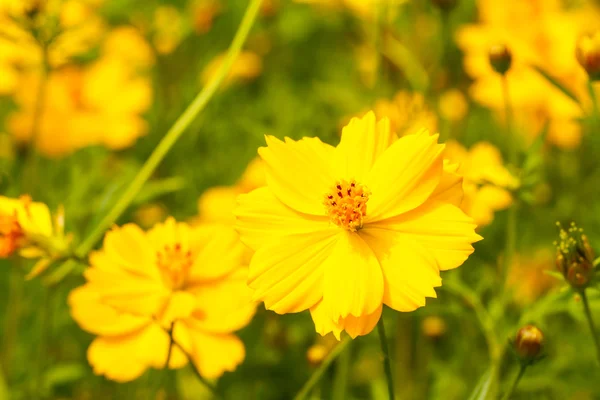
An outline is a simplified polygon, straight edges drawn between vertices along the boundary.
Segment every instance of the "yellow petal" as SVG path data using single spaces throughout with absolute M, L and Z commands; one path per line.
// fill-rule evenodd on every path
M 257 301 L 264 301 L 266 308 L 281 314 L 303 311 L 311 307 L 323 297 L 323 287 L 324 265 L 331 252 L 339 234 L 334 230 L 310 234 L 284 236 L 276 239 L 259 249 L 251 260 L 248 285 L 255 290 L 253 299 Z
M 412 210 L 425 202 L 439 184 L 442 174 L 443 163 L 442 158 L 443 145 L 436 144 L 438 135 L 429 135 L 426 131 L 418 134 L 404 136 L 396 141 L 376 162 L 369 174 L 365 183 L 372 193 L 367 206 L 367 215 L 365 222 L 378 220 L 394 216 Z
M 323 336 L 327 335 L 328 333 L 332 332 L 337 339 L 340 340 L 341 331 L 343 330 L 343 325 L 338 322 L 332 320 L 331 316 L 323 302 L 324 301 L 319 302 L 310 308 L 310 313 L 312 318 L 315 325 L 316 332 Z
M 441 202 L 446 202 L 454 205 L 460 208 L 463 198 L 463 189 L 462 187 L 463 177 L 457 173 L 458 164 L 451 164 L 448 160 L 444 160 L 444 167 L 440 182 L 432 194 L 429 200 L 435 200 Z
M 163 327 L 170 327 L 171 323 L 178 320 L 187 318 L 193 313 L 197 306 L 197 300 L 195 296 L 190 293 L 183 291 L 177 291 L 172 293 L 165 307 L 160 314 L 159 318 Z
M 133 273 L 159 281 L 161 278 L 156 263 L 156 255 L 144 232 L 136 224 L 127 224 L 119 228 L 117 227 L 105 234 L 103 250 L 121 267 Z
M 113 337 L 97 337 L 91 344 L 87 353 L 89 362 L 97 375 L 103 375 L 110 379 L 120 382 L 130 381 L 142 375 L 148 367 L 163 368 L 166 362 L 169 344 L 169 335 L 155 324 L 150 324 L 146 328 L 129 335 Z
M 247 249 L 240 241 L 238 234 L 231 226 L 223 225 L 224 226 L 213 225 L 209 226 L 200 226 L 190 231 L 189 243 L 195 258 L 194 262 L 190 270 L 190 274 L 188 278 L 188 284 L 194 285 L 200 282 L 212 281 L 226 275 L 235 269 L 241 266 Z
M 430 200 L 422 206 L 408 213 L 372 224 L 370 227 L 388 230 L 390 236 L 394 236 L 394 240 L 401 241 L 405 239 L 419 243 L 434 259 L 441 270 L 453 269 L 461 265 L 473 251 L 472 243 L 476 242 L 482 239 L 475 231 L 476 225 L 472 218 L 468 217 L 462 210 L 452 204 L 435 202 Z
M 237 221 L 236 228 L 240 235 L 241 239 L 246 245 L 255 250 L 270 241 L 275 237 L 280 236 L 330 230 L 334 228 L 325 215 L 325 209 L 322 205 L 323 216 L 318 217 L 298 212 L 279 201 L 268 187 L 263 187 L 238 197 L 238 206 L 235 211 Z
M 335 148 L 335 163 L 334 165 L 336 177 L 340 179 L 355 179 L 360 182 L 364 182 L 367 174 L 371 169 L 377 159 L 397 138 L 396 133 L 391 132 L 389 119 L 385 118 L 377 122 L 373 112 L 369 112 L 362 118 L 353 118 L 348 125 L 343 128 L 340 144 Z
M 397 233 L 387 230 L 371 228 L 367 228 L 360 231 L 361 236 L 377 256 L 382 268 L 385 288 L 383 298 L 383 303 L 398 311 L 412 311 L 417 308 L 425 305 L 425 297 L 437 297 L 433 288 L 442 285 L 436 260 L 421 245 L 404 237 L 399 237 Z
M 356 317 L 352 315 L 348 315 L 347 317 L 342 320 L 340 320 L 340 324 L 344 326 L 345 331 L 354 339 L 358 336 L 368 335 L 374 328 L 377 324 L 381 316 L 382 312 L 382 304 L 371 314 L 365 315 L 360 317 Z
M 272 136 L 266 136 L 267 147 L 259 148 L 259 154 L 264 161 L 267 182 L 269 187 L 278 199 L 288 206 L 300 212 L 319 216 L 324 214 L 323 197 L 335 180 L 331 173 L 331 167 L 334 151 L 333 147 L 322 142 L 317 138 L 307 138 L 297 141 L 286 139 L 285 143 Z
M 229 333 L 242 328 L 250 322 L 255 312 L 256 303 L 252 301 L 252 291 L 247 285 L 248 268 L 240 268 L 229 275 L 217 281 L 196 286 L 188 289 L 195 297 L 198 308 L 194 313 L 195 323 L 198 328 L 211 333 Z
M 244 346 L 237 336 L 230 334 L 211 334 L 195 328 L 189 324 L 184 324 L 180 330 L 179 336 L 185 336 L 190 346 L 190 353 L 193 362 L 201 375 L 206 378 L 211 379 L 217 378 L 227 371 L 232 372 L 244 360 L 245 354 Z
M 332 251 L 323 264 L 324 272 L 323 300 L 333 322 L 351 315 L 358 317 L 372 313 L 381 305 L 384 288 L 381 266 L 370 248 L 361 238 L 358 234 L 343 230 L 338 235 Z
M 140 329 L 151 322 L 151 318 L 147 316 L 137 316 L 132 314 L 120 312 L 114 308 L 106 305 L 102 303 L 98 292 L 88 284 L 73 290 L 69 295 L 68 299 L 71 315 L 81 328 L 91 333 L 99 335 L 123 335 Z

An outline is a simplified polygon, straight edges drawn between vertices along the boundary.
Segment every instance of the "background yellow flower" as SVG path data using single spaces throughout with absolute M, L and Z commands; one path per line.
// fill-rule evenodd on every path
M 72 315 L 82 328 L 97 336 L 88 349 L 88 359 L 96 373 L 118 381 L 127 381 L 137 378 L 148 368 L 163 368 L 166 364 L 170 340 L 168 332 L 172 327 L 175 344 L 169 364 L 169 368 L 178 368 L 186 364 L 188 354 L 201 375 L 207 378 L 217 378 L 226 371 L 232 371 L 244 358 L 245 352 L 243 344 L 232 332 L 245 326 L 254 314 L 255 304 L 250 302 L 250 293 L 246 286 L 247 270 L 242 264 L 243 247 L 235 234 L 228 227 L 204 226 L 193 228 L 169 218 L 146 233 L 133 223 L 114 229 L 106 235 L 102 250 L 93 254 L 90 259 L 91 266 L 85 272 L 87 283 L 70 294 L 69 301 Z

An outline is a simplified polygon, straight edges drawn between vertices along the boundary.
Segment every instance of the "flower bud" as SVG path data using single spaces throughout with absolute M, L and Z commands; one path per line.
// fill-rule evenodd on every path
M 509 49 L 505 45 L 501 44 L 497 44 L 490 47 L 489 52 L 489 57 L 490 63 L 493 69 L 498 73 L 503 75 L 507 73 L 511 66 L 512 62 L 512 55 Z
M 600 30 L 598 32 L 581 36 L 578 40 L 576 46 L 576 57 L 578 61 L 588 74 L 591 81 L 600 80 Z
M 458 0 L 432 0 L 433 4 L 440 8 L 442 11 L 446 11 L 446 12 L 450 11 L 454 8 L 455 8 L 458 2 Z
M 423 334 L 427 337 L 433 340 L 439 339 L 445 334 L 447 329 L 445 321 L 441 318 L 437 316 L 427 316 L 422 322 L 422 326 L 421 326 Z
M 532 325 L 527 325 L 518 330 L 514 343 L 514 347 L 517 354 L 522 360 L 529 361 L 533 361 L 541 355 L 543 344 L 543 335 L 540 329 Z
M 557 249 L 556 263 L 558 271 L 562 274 L 567 282 L 576 290 L 583 290 L 588 286 L 594 277 L 595 273 L 594 262 L 595 254 L 591 247 L 587 236 L 583 233 L 583 229 L 577 227 L 575 223 L 572 223 L 568 230 L 563 229 L 559 223 L 559 241 L 555 242 Z

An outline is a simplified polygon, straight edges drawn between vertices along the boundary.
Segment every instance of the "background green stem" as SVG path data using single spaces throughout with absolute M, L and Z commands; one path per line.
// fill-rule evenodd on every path
M 222 65 L 217 72 L 213 80 L 201 90 L 193 101 L 181 115 L 159 143 L 138 173 L 109 212 L 104 217 L 76 250 L 76 255 L 83 258 L 94 246 L 112 224 L 116 221 L 132 202 L 140 190 L 172 147 L 212 98 L 229 72 L 249 34 L 261 5 L 262 0 L 251 0 Z
M 387 382 L 388 390 L 388 394 L 389 400 L 394 400 L 394 385 L 388 346 L 387 342 L 387 338 L 385 332 L 383 318 L 382 316 L 379 320 L 377 325 L 381 348 L 383 355 L 384 368 Z
M 526 370 L 527 366 L 527 364 L 521 364 L 519 371 L 512 383 L 508 391 L 507 390 L 502 398 L 502 400 L 509 400 L 512 394 L 518 385 L 519 382 L 523 376 Z
M 595 325 L 592 316 L 587 296 L 585 290 L 581 290 L 580 294 L 581 296 L 585 314 L 587 319 L 593 340 L 595 345 L 598 362 L 600 362 L 600 343 Z
M 321 364 L 312 374 L 309 379 L 294 398 L 294 400 L 302 400 L 306 398 L 314 387 L 320 380 L 331 364 L 349 345 L 351 341 L 350 337 L 346 337 L 332 350 L 327 357 Z
M 350 348 L 340 354 L 339 358 L 336 364 L 336 371 L 333 383 L 333 387 L 332 400 L 344 400 L 347 398 L 346 396 L 348 381 L 348 377 L 352 358 Z M 351 342 L 349 340 L 349 345 Z

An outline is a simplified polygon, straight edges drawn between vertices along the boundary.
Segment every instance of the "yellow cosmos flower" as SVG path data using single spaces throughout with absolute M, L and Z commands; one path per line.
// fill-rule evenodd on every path
M 247 269 L 241 262 L 244 247 L 231 229 L 217 226 L 205 226 L 193 228 L 169 218 L 165 223 L 159 224 L 146 233 L 131 223 L 106 234 L 102 250 L 91 254 L 90 267 L 83 273 L 88 283 L 70 293 L 69 302 L 72 316 L 83 329 L 97 336 L 88 349 L 88 359 L 96 374 L 118 381 L 127 381 L 140 377 L 148 367 L 163 368 L 166 364 L 170 341 L 167 331 L 173 326 L 174 345 L 169 364 L 169 368 L 179 368 L 186 364 L 188 355 L 197 369 L 205 378 L 217 378 L 225 372 L 234 370 L 244 359 L 245 352 L 243 344 L 233 332 L 245 326 L 252 319 L 256 305 L 250 302 L 250 294 L 246 285 Z
M 444 146 L 437 143 L 437 136 L 424 132 L 399 138 L 391 133 L 389 119 L 377 121 L 373 112 L 361 119 L 355 118 L 343 130 L 340 144 L 336 147 L 325 144 L 317 138 L 305 138 L 297 142 L 287 138 L 283 141 L 267 135 L 267 146 L 258 149 L 265 166 L 267 186 L 241 196 L 236 210 L 237 228 L 243 242 L 256 251 L 250 263 L 249 285 L 254 291 L 254 299 L 265 302 L 266 308 L 281 314 L 310 310 L 318 332 L 323 335 L 332 331 L 338 338 L 344 329 L 353 337 L 369 333 L 380 318 L 383 303 L 398 311 L 411 311 L 425 304 L 425 298 L 437 296 L 433 288 L 441 285 L 440 271 L 455 268 L 462 264 L 473 251 L 471 244 L 481 238 L 474 231 L 476 224 L 459 209 L 462 192 L 461 177 L 444 169 L 443 154 Z
M 32 278 L 45 270 L 51 262 L 64 257 L 69 250 L 70 238 L 64 235 L 64 216 L 62 210 L 53 218 L 47 205 L 39 202 L 33 202 L 29 196 L 22 196 L 17 199 L 0 196 L 0 258 L 8 258 L 16 252 L 21 256 L 27 258 L 40 258 L 27 277 Z
M 48 77 L 46 94 L 35 145 L 44 154 L 53 157 L 61 156 L 87 146 L 102 145 L 112 149 L 122 149 L 133 145 L 136 139 L 146 133 L 147 125 L 142 115 L 151 106 L 152 92 L 150 78 L 140 74 L 139 67 L 146 62 L 143 54 L 139 55 L 140 51 L 127 53 L 113 51 L 113 36 L 109 35 L 101 58 L 87 66 L 72 66 L 53 71 Z M 19 110 L 10 115 L 8 121 L 8 129 L 18 142 L 28 142 L 32 140 L 34 116 L 37 102 L 37 89 L 40 83 L 38 73 L 28 74 L 15 96 Z M 115 35 L 123 37 L 118 30 Z
M 500 152 L 495 146 L 486 142 L 479 142 L 468 150 L 456 141 L 447 141 L 445 156 L 453 162 L 458 163 L 456 172 L 464 177 L 463 183 L 464 195 L 461 207 L 467 214 L 473 218 L 478 226 L 485 226 L 492 222 L 495 212 L 506 209 L 511 205 L 513 200 L 510 190 L 518 187 L 519 183 L 504 166 Z

